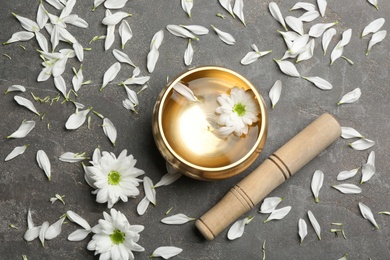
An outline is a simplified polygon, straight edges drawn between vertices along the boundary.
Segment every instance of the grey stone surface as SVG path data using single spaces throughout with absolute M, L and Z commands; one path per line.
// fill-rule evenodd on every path
M 268 10 L 268 1 L 253 0 L 245 2 L 246 27 L 227 13 L 216 1 L 195 1 L 191 19 L 181 10 L 180 1 L 157 0 L 139 1 L 130 0 L 123 9 L 134 15 L 127 20 L 135 34 L 124 50 L 147 76 L 146 59 L 152 35 L 163 28 L 165 37 L 160 49 L 160 58 L 149 82 L 149 88 L 140 94 L 139 114 L 130 113 L 121 106 L 126 93 L 116 84 L 132 75 L 132 68 L 124 64 L 115 81 L 99 92 L 103 74 L 115 61 L 111 52 L 113 48 L 121 48 L 117 28 L 115 42 L 109 51 L 104 51 L 103 41 L 88 43 L 94 36 L 105 34 L 106 28 L 100 23 L 104 16 L 104 6 L 91 11 L 93 1 L 77 1 L 73 12 L 89 22 L 88 30 L 69 26 L 69 30 L 84 47 L 91 47 L 92 51 L 86 51 L 83 66 L 85 78 L 94 82 L 82 87 L 77 100 L 111 119 L 118 130 L 117 144 L 113 148 L 102 132 L 100 119 L 92 114 L 91 130 L 85 125 L 74 131 L 67 131 L 64 126 L 67 119 L 74 111 L 74 104 L 58 102 L 51 104 L 34 102 L 39 112 L 48 112 L 43 120 L 16 104 L 12 97 L 17 94 L 32 100 L 31 92 L 40 97 L 58 95 L 52 79 L 38 84 L 36 79 L 42 67 L 35 40 L 0 46 L 0 89 L 3 93 L 10 85 L 19 84 L 27 87 L 26 93 L 10 93 L 1 97 L 0 142 L 0 259 L 20 259 L 23 254 L 30 259 L 98 259 L 86 247 L 90 237 L 80 242 L 69 242 L 66 237 L 79 227 L 72 223 L 64 224 L 60 236 L 46 243 L 43 249 L 38 240 L 27 242 L 22 238 L 27 228 L 26 212 L 31 209 L 34 221 L 39 226 L 44 220 L 52 223 L 68 210 L 73 210 L 95 225 L 108 205 L 96 203 L 90 187 L 85 183 L 81 163 L 72 164 L 59 161 L 58 157 L 65 152 L 85 152 L 90 156 L 96 147 L 118 154 L 125 148 L 138 160 L 137 165 L 156 183 L 166 171 L 165 164 L 154 143 L 151 131 L 151 120 L 153 105 L 168 76 L 172 77 L 187 69 L 183 62 L 186 40 L 172 35 L 165 30 L 166 24 L 198 24 L 210 28 L 211 24 L 234 35 L 237 41 L 234 46 L 229 46 L 220 41 L 214 32 L 201 37 L 199 42 L 193 42 L 195 53 L 192 66 L 218 65 L 233 69 L 245 76 L 257 86 L 269 108 L 269 133 L 264 151 L 252 166 L 241 175 L 223 181 L 202 182 L 183 177 L 172 185 L 157 189 L 157 206 L 149 208 L 144 216 L 137 216 L 136 207 L 144 193 L 126 203 L 120 202 L 114 206 L 127 216 L 131 224 L 145 225 L 139 242 L 145 249 L 145 253 L 136 253 L 136 259 L 147 259 L 156 247 L 171 245 L 185 249 L 176 259 L 261 259 L 263 241 L 266 240 L 266 259 L 338 259 L 348 253 L 348 259 L 390 259 L 389 216 L 376 214 L 390 209 L 390 184 L 389 169 L 390 139 L 388 118 L 390 109 L 389 75 L 390 45 L 388 38 L 374 47 L 370 55 L 364 56 L 370 36 L 361 39 L 360 34 L 365 26 L 375 18 L 390 18 L 390 5 L 388 1 L 379 0 L 379 11 L 364 0 L 329 1 L 325 16 L 305 25 L 306 32 L 313 23 L 339 21 L 336 26 L 337 34 L 331 43 L 326 57 L 322 55 L 321 38 L 317 38 L 313 58 L 296 65 L 303 76 L 319 76 L 334 84 L 331 91 L 322 91 L 303 79 L 289 77 L 281 73 L 273 60 L 281 57 L 287 48 L 277 31 L 283 28 L 273 19 Z M 193 217 L 199 217 L 218 201 L 232 186 L 248 174 L 275 150 L 292 137 L 318 116 L 327 111 L 335 115 L 343 126 L 353 127 L 377 144 L 367 151 L 355 151 L 348 146 L 349 140 L 340 139 L 306 166 L 295 176 L 272 192 L 270 196 L 284 197 L 281 206 L 292 205 L 292 210 L 285 219 L 263 224 L 267 216 L 259 214 L 257 207 L 247 214 L 254 217 L 242 237 L 234 241 L 227 240 L 225 231 L 213 241 L 205 241 L 191 222 L 181 226 L 166 226 L 159 221 L 172 206 L 172 213 L 183 213 Z M 39 1 L 3 0 L 0 4 L 0 39 L 3 43 L 15 32 L 23 30 L 11 11 L 34 20 Z M 337 183 L 336 176 L 340 171 L 356 168 L 364 163 L 370 150 L 377 152 L 376 173 L 369 182 L 359 185 L 361 172 L 347 182 L 362 186 L 363 192 L 357 195 L 344 195 L 330 187 Z M 351 41 L 345 48 L 344 55 L 355 61 L 353 67 L 341 58 L 330 67 L 330 52 L 340 38 L 341 33 L 349 27 L 353 32 Z M 52 181 L 48 182 L 34 159 L 39 148 L 46 151 L 52 163 Z M 320 193 L 320 203 L 314 203 L 310 188 L 311 175 L 318 169 L 325 173 L 324 185 Z M 247 66 L 240 65 L 240 61 L 254 43 L 262 50 L 272 49 L 272 53 Z M 17 129 L 23 120 L 35 120 L 36 128 L 24 139 L 5 139 Z M 278 78 L 284 83 L 281 99 L 274 109 L 270 108 L 268 90 Z M 358 103 L 336 106 L 341 96 L 359 86 L 363 93 Z M 371 208 L 381 229 L 377 230 L 359 213 L 358 202 L 362 202 Z M 308 209 L 314 213 L 322 227 L 322 241 L 318 240 L 307 218 Z M 300 247 L 297 224 L 300 217 L 307 221 L 309 234 Z M 8 162 L 3 161 L 13 148 L 25 144 L 31 144 L 24 154 Z M 276 1 L 284 15 L 300 16 L 302 11 L 287 12 L 296 1 Z M 347 238 L 335 237 L 329 230 L 334 222 L 343 222 Z M 63 77 L 71 88 L 72 68 L 81 65 L 76 59 L 70 59 Z M 52 205 L 48 199 L 57 193 L 65 196 L 66 205 L 57 202 Z M 59 13 L 44 1 L 49 12 Z M 217 18 L 216 13 L 223 13 L 227 19 Z M 387 21 L 383 28 L 388 30 L 389 26 Z M 62 43 L 59 48 L 69 47 Z M 10 228 L 13 223 L 18 229 Z

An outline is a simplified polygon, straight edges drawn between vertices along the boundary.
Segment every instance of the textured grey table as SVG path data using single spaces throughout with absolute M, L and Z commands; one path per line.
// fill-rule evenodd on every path
M 147 76 L 146 59 L 152 35 L 163 28 L 165 35 L 156 69 L 150 76 L 149 88 L 139 95 L 140 102 L 138 115 L 125 110 L 121 103 L 125 96 L 124 90 L 115 85 L 131 75 L 131 67 L 123 65 L 115 81 L 99 92 L 104 72 L 116 61 L 110 50 L 121 47 L 117 31 L 115 43 L 109 51 L 104 51 L 102 40 L 87 44 L 95 36 L 105 34 L 106 28 L 100 23 L 105 14 L 103 5 L 91 12 L 92 1 L 78 1 L 73 11 L 89 23 L 88 30 L 69 26 L 69 30 L 84 47 L 92 47 L 85 54 L 83 69 L 85 78 L 94 82 L 81 88 L 77 100 L 111 119 L 118 130 L 117 146 L 113 147 L 101 130 L 101 119 L 93 115 L 90 130 L 86 124 L 74 131 L 67 131 L 64 126 L 67 119 L 74 111 L 74 104 L 57 102 L 51 104 L 34 102 L 39 111 L 48 112 L 43 120 L 15 103 L 12 92 L 1 97 L 0 192 L 0 259 L 21 259 L 24 254 L 30 259 L 98 259 L 85 248 L 91 236 L 80 242 L 69 242 L 66 237 L 79 227 L 73 223 L 65 224 L 59 237 L 47 242 L 43 249 L 38 239 L 28 243 L 22 239 L 27 227 L 26 219 L 27 211 L 31 209 L 34 221 L 39 226 L 44 220 L 52 223 L 67 210 L 73 210 L 95 225 L 108 205 L 96 203 L 90 187 L 84 182 L 81 163 L 72 164 L 59 161 L 58 157 L 65 152 L 85 152 L 90 156 L 96 147 L 118 154 L 125 148 L 138 160 L 137 165 L 156 183 L 166 171 L 165 164 L 154 143 L 151 131 L 151 119 L 154 101 L 166 82 L 167 75 L 171 78 L 186 69 L 182 59 L 187 40 L 172 35 L 165 30 L 166 24 L 199 24 L 211 29 L 210 24 L 233 34 L 237 41 L 234 46 L 229 46 L 220 41 L 213 31 L 193 44 L 195 52 L 192 66 L 219 65 L 236 70 L 254 83 L 262 94 L 269 109 L 269 134 L 264 150 L 256 162 L 241 175 L 223 181 L 202 182 L 183 177 L 172 185 L 157 189 L 157 206 L 149 208 L 144 216 L 137 216 L 136 207 L 144 193 L 126 203 L 120 202 L 114 206 L 127 216 L 131 224 L 145 225 L 139 242 L 145 249 L 145 253 L 136 253 L 136 259 L 146 259 L 158 246 L 173 245 L 185 250 L 174 259 L 262 259 L 262 243 L 266 239 L 266 259 L 339 259 L 348 253 L 348 259 L 390 259 L 389 216 L 376 214 L 390 209 L 390 179 L 389 174 L 390 135 L 388 120 L 390 108 L 389 79 L 390 42 L 388 38 L 374 47 L 369 56 L 364 56 L 369 38 L 359 39 L 363 28 L 375 18 L 389 18 L 390 6 L 389 1 L 379 0 L 379 12 L 365 0 L 329 1 L 325 16 L 305 25 L 306 32 L 313 23 L 338 21 L 337 32 L 330 45 L 327 56 L 323 56 L 318 37 L 313 58 L 296 65 L 303 76 L 319 76 L 334 84 L 331 91 L 322 91 L 303 79 L 289 77 L 281 73 L 273 59 L 282 57 L 286 47 L 277 30 L 283 29 L 268 12 L 268 1 L 245 1 L 246 28 L 237 19 L 233 19 L 216 1 L 195 1 L 191 19 L 181 8 L 179 0 L 150 0 L 136 1 L 130 0 L 124 9 L 134 15 L 127 19 L 135 35 L 124 50 Z M 374 147 L 365 151 L 356 151 L 348 146 L 349 140 L 340 139 L 305 167 L 299 173 L 269 195 L 285 198 L 281 206 L 292 205 L 292 211 L 282 220 L 263 223 L 267 216 L 258 213 L 257 207 L 247 214 L 255 217 L 241 238 L 230 242 L 226 237 L 226 230 L 213 241 L 205 241 L 191 222 L 181 226 L 168 226 L 159 222 L 169 208 L 173 207 L 171 214 L 181 213 L 198 218 L 220 199 L 232 186 L 257 166 L 269 155 L 326 110 L 335 115 L 343 126 L 351 126 L 376 142 Z M 32 99 L 30 92 L 41 97 L 58 95 L 51 79 L 42 83 L 35 81 L 41 69 L 36 40 L 0 46 L 0 88 L 2 93 L 13 84 L 25 85 L 28 91 L 19 95 Z M 373 149 L 376 153 L 376 173 L 370 181 L 361 185 L 363 193 L 355 195 L 344 195 L 330 187 L 337 182 L 336 175 L 341 171 L 356 168 L 366 161 L 368 154 Z M 11 11 L 34 20 L 39 1 L 3 0 L 0 4 L 1 42 L 5 41 L 21 28 Z M 344 55 L 355 61 L 353 67 L 341 58 L 329 66 L 330 52 L 340 38 L 341 32 L 349 28 L 353 30 L 351 42 L 345 47 Z M 48 182 L 34 159 L 39 148 L 47 152 L 52 164 L 52 181 Z M 274 51 L 249 66 L 240 65 L 240 61 L 254 43 L 261 49 Z M 320 202 L 315 204 L 310 188 L 311 177 L 316 169 L 325 172 L 324 185 L 320 193 Z M 25 119 L 37 121 L 35 129 L 24 139 L 6 139 Z M 274 109 L 270 108 L 268 90 L 278 78 L 284 83 L 281 99 Z M 336 106 L 341 96 L 359 86 L 363 94 L 357 103 Z M 359 213 L 358 202 L 362 202 L 371 208 L 381 229 L 377 230 Z M 307 210 L 313 211 L 322 227 L 322 241 L 318 240 L 307 218 Z M 300 247 L 297 224 L 299 217 L 307 220 L 309 233 Z M 3 161 L 13 148 L 25 144 L 31 144 L 24 154 L 8 162 Z M 287 12 L 296 1 L 277 1 L 284 15 L 300 16 L 302 11 Z M 343 222 L 347 238 L 336 237 L 330 231 L 333 222 Z M 63 77 L 71 88 L 72 68 L 81 65 L 76 59 L 70 59 Z M 58 202 L 51 204 L 48 199 L 57 193 L 65 196 L 66 206 Z M 361 171 L 354 178 L 346 182 L 359 185 Z M 44 2 L 49 12 L 59 13 Z M 217 18 L 216 13 L 223 13 L 227 19 Z M 10 228 L 11 223 L 19 229 Z M 383 28 L 389 28 L 387 21 Z

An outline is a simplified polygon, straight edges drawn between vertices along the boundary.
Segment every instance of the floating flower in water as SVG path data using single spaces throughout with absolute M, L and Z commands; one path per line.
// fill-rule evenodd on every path
M 248 133 L 248 126 L 258 121 L 258 107 L 254 99 L 251 94 L 240 88 L 234 87 L 231 91 L 230 96 L 225 94 L 221 94 L 217 99 L 220 106 L 216 108 L 216 112 L 220 115 L 218 119 L 218 124 L 222 126 L 217 130 L 219 134 L 225 137 L 234 132 L 235 135 L 240 136 Z
M 92 228 L 93 235 L 92 239 L 88 244 L 88 250 L 95 251 L 95 254 L 100 254 L 100 259 L 118 259 L 123 260 L 134 259 L 133 251 L 136 252 L 143 252 L 144 248 L 137 244 L 140 237 L 139 233 L 145 228 L 141 225 L 130 225 L 125 215 L 119 211 L 112 209 L 109 214 L 103 211 L 104 219 L 100 219 L 98 224 Z
M 117 158 L 113 153 L 103 151 L 101 154 L 99 150 L 95 150 L 91 163 L 93 166 L 84 167 L 87 182 L 94 188 L 97 189 L 92 193 L 97 194 L 96 201 L 99 203 L 103 203 L 108 202 L 108 208 L 110 208 L 120 199 L 126 203 L 129 197 L 136 197 L 139 193 L 138 187 L 140 180 L 136 178 L 144 173 L 144 171 L 134 167 L 136 163 L 136 161 L 132 155 L 127 156 L 127 150 L 123 150 Z

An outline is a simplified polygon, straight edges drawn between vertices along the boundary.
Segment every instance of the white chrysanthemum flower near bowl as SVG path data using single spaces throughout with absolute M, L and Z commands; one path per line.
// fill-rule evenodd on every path
M 92 232 L 95 233 L 87 246 L 88 250 L 95 251 L 95 254 L 100 254 L 100 259 L 134 260 L 134 256 L 133 252 L 143 252 L 144 248 L 137 244 L 140 237 L 139 233 L 145 228 L 141 225 L 130 225 L 125 215 L 119 211 L 111 209 L 109 214 L 103 211 L 104 219 L 100 219 L 98 224 L 92 228 Z
M 225 94 L 221 94 L 217 99 L 220 106 L 216 108 L 216 112 L 220 115 L 218 119 L 218 124 L 222 126 L 217 131 L 225 137 L 230 134 L 234 132 L 235 135 L 240 136 L 248 133 L 248 126 L 258 121 L 258 106 L 251 94 L 247 92 L 241 88 L 235 87 L 231 89 L 230 96 Z
M 85 178 L 88 184 L 96 190 L 92 192 L 97 195 L 96 200 L 99 203 L 104 203 L 108 202 L 108 208 L 111 208 L 115 203 L 121 199 L 122 201 L 127 202 L 129 197 L 136 197 L 139 193 L 138 185 L 143 180 L 136 178 L 144 173 L 144 171 L 135 167 L 136 161 L 132 155 L 127 156 L 127 150 L 123 150 L 118 157 L 111 153 L 103 151 L 102 153 L 96 148 L 91 162 L 92 166 L 88 166 L 84 167 L 85 174 Z

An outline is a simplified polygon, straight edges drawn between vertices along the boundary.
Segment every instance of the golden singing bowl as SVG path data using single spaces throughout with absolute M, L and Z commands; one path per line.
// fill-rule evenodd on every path
M 155 142 L 164 159 L 174 168 L 180 172 L 192 178 L 200 180 L 215 180 L 224 179 L 241 173 L 253 163 L 261 151 L 265 143 L 267 134 L 267 113 L 263 99 L 254 86 L 245 78 L 239 74 L 229 69 L 215 66 L 205 66 L 188 70 L 175 78 L 162 90 L 156 102 L 153 113 L 153 134 Z M 215 130 L 220 126 L 216 123 L 219 115 L 214 111 L 219 105 L 216 98 L 222 94 L 228 94 L 233 87 L 243 88 L 246 92 L 250 93 L 258 106 L 258 121 L 250 126 L 247 134 L 242 136 L 229 135 L 226 139 L 216 135 Z M 200 102 L 192 102 L 176 92 L 173 88 L 179 82 L 189 87 Z

